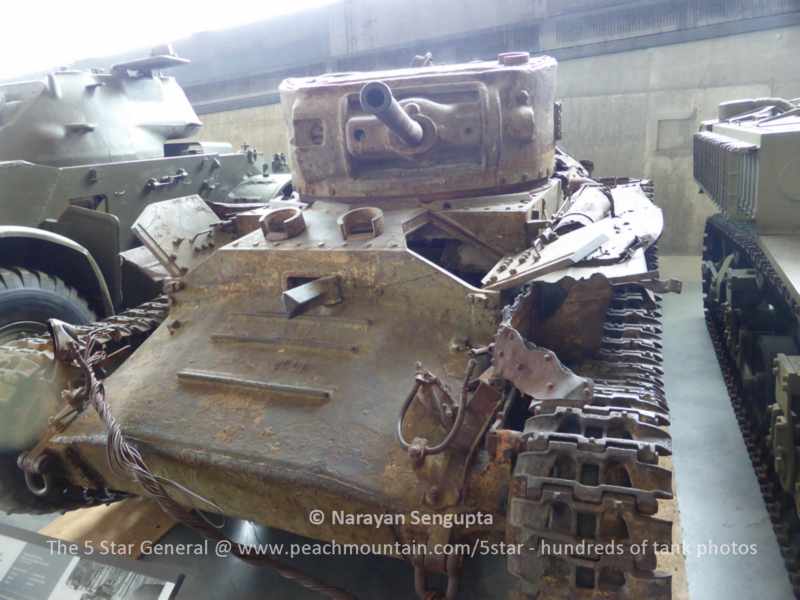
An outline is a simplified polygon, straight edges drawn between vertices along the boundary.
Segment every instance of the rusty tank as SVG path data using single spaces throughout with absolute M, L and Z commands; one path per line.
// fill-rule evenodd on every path
M 558 147 L 561 114 L 555 98 L 556 60 L 508 52 L 494 61 L 286 80 L 279 90 L 289 136 L 295 200 L 263 212 L 258 228 L 216 251 L 200 265 L 165 282 L 167 297 L 114 319 L 77 327 L 53 319 L 47 336 L 16 341 L 1 348 L 4 408 L 18 420 L 38 411 L 53 416 L 33 444 L 5 444 L 14 466 L 5 471 L 2 503 L 15 510 L 49 510 L 105 502 L 132 494 L 154 497 L 168 513 L 218 539 L 201 510 L 242 518 L 331 543 L 357 545 L 413 563 L 418 597 L 459 598 L 459 576 L 472 555 L 503 553 L 520 598 L 670 599 L 670 575 L 658 569 L 657 547 L 671 544 L 671 523 L 660 510 L 672 496 L 669 423 L 661 370 L 660 293 L 679 290 L 679 283 L 658 278 L 656 246 L 664 224 L 649 181 L 626 178 L 600 179 Z M 235 545 L 236 555 L 271 567 L 330 598 L 352 598 L 332 582 L 318 582 L 281 559 Z M 433 589 L 429 575 L 438 572 L 448 583 Z

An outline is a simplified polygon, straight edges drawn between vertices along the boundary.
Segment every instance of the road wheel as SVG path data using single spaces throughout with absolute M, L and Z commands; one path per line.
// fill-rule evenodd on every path
M 81 297 L 75 289 L 67 285 L 59 278 L 44 272 L 16 267 L 0 268 L 0 344 L 25 337 L 40 336 L 47 332 L 47 322 L 51 317 L 73 324 L 84 324 L 94 321 L 95 317 L 86 300 Z
M 57 413 L 62 405 L 60 394 L 68 380 L 61 365 L 54 360 L 51 345 L 48 339 L 28 338 L 0 346 L 0 447 L 0 511 L 11 513 L 22 513 L 35 514 L 52 512 L 65 508 L 64 490 L 50 484 L 51 489 L 41 495 L 34 495 L 27 485 L 23 471 L 16 464 L 20 453 L 32 447 L 47 427 L 49 417 Z M 43 481 L 34 483 L 41 487 Z
M 64 508 L 64 498 L 61 490 L 55 489 L 41 496 L 34 495 L 29 490 L 22 471 L 17 467 L 17 459 L 20 453 L 32 447 L 47 427 L 48 418 L 57 412 L 61 407 L 60 392 L 66 383 L 59 365 L 54 361 L 47 326 L 48 319 L 55 318 L 74 324 L 85 324 L 95 320 L 95 316 L 85 299 L 60 279 L 44 272 L 15 267 L 0 268 L 0 509 L 6 512 L 45 513 Z

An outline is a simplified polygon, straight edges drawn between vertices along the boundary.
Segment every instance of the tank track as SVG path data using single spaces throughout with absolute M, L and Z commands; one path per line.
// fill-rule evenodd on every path
M 672 521 L 658 517 L 660 500 L 672 498 L 672 471 L 660 464 L 660 458 L 671 455 L 668 412 L 664 391 L 661 348 L 660 297 L 655 297 L 655 306 L 646 302 L 641 289 L 633 285 L 617 287 L 606 315 L 602 347 L 595 360 L 575 366 L 576 373 L 594 380 L 593 396 L 579 406 L 569 401 L 533 402 L 533 416 L 526 421 L 512 485 L 509 519 L 511 539 L 528 551 L 509 558 L 509 570 L 522 581 L 521 598 L 540 599 L 669 600 L 671 596 L 671 575 L 657 571 L 656 543 L 661 550 L 672 545 Z M 580 543 L 616 546 L 604 555 L 594 550 L 581 551 Z M 647 255 L 649 269 L 657 269 L 657 256 L 654 247 Z M 557 551 L 568 548 L 560 544 L 572 544 L 570 551 Z
M 756 416 L 756 408 L 746 401 L 736 363 L 725 342 L 725 328 L 722 315 L 715 314 L 713 307 L 704 295 L 705 320 L 733 409 L 772 525 L 795 597 L 800 600 L 800 527 L 792 499 L 783 489 L 773 463 L 774 458 L 765 438 L 756 433 Z M 777 292 L 796 317 L 800 320 L 800 307 L 786 287 L 772 264 L 762 251 L 754 234 L 748 227 L 732 222 L 721 215 L 715 215 L 706 222 L 706 241 L 713 234 L 720 235 L 744 255 L 772 289 Z M 709 274 L 704 271 L 703 290 L 707 291 Z M 709 258 L 707 243 L 703 259 Z
M 134 349 L 162 323 L 170 309 L 166 295 L 102 320 L 86 325 L 69 327 L 78 340 L 85 339 L 92 333 L 102 332 L 100 336 L 95 336 L 110 350 L 126 346 Z M 0 370 L 5 370 L 9 376 L 31 375 L 38 369 L 49 365 L 54 357 L 53 341 L 51 337 L 43 338 L 19 338 L 0 347 Z

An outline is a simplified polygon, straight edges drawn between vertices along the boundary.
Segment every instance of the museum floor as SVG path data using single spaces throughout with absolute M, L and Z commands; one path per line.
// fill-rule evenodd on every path
M 671 410 L 675 479 L 683 538 L 687 551 L 686 566 L 691 600 L 720 600 L 732 598 L 758 598 L 762 600 L 785 600 L 791 598 L 791 592 L 774 537 L 723 383 L 703 320 L 699 280 L 699 259 L 695 257 L 663 257 L 662 276 L 683 279 L 684 294 L 664 297 L 664 336 L 665 380 Z M 185 586 L 177 598 L 210 599 L 310 599 L 319 597 L 285 580 L 271 570 L 253 567 L 232 559 L 205 557 L 153 559 L 186 574 Z M 362 599 L 407 600 L 414 597 L 412 568 L 399 561 L 385 558 L 305 557 L 291 562 L 325 581 L 342 587 Z M 502 598 L 510 583 L 502 558 L 472 560 L 465 570 L 459 598 L 472 599 Z M 255 527 L 247 523 L 232 523 L 233 533 L 240 541 L 292 543 L 299 539 L 289 534 Z M 36 531 L 55 516 L 37 517 L 0 515 L 0 521 Z M 730 543 L 753 545 L 757 552 L 748 556 L 723 556 L 712 548 Z M 189 541 L 197 539 L 194 533 L 180 526 L 169 533 L 164 541 Z

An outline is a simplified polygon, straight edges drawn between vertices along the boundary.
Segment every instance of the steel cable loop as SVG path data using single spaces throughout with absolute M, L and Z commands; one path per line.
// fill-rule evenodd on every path
M 406 398 L 401 408 L 397 424 L 397 435 L 400 445 L 404 450 L 408 450 L 412 445 L 404 438 L 402 430 L 405 416 L 418 391 L 421 386 L 421 382 L 415 379 L 414 385 L 411 391 Z
M 446 450 L 461 428 L 465 417 L 470 383 L 477 364 L 476 359 L 470 358 L 461 391 L 460 404 L 454 422 L 444 439 L 435 446 L 430 447 L 425 444 L 420 450 L 419 460 L 426 456 L 438 454 Z M 400 444 L 405 450 L 409 450 L 412 446 L 405 438 L 402 431 L 405 416 L 422 384 L 419 379 L 415 379 L 415 383 L 411 391 L 404 401 L 397 424 L 397 436 Z M 431 385 L 437 385 L 442 389 L 436 378 Z
M 98 334 L 108 333 L 102 329 L 91 333 L 83 344 L 73 346 L 72 358 L 85 376 L 84 390 L 87 395 L 83 403 L 93 407 L 107 430 L 106 454 L 111 470 L 121 475 L 130 477 L 144 490 L 144 495 L 154 500 L 167 514 L 209 538 L 229 544 L 231 554 L 255 565 L 271 567 L 283 577 L 296 583 L 307 589 L 321 594 L 335 600 L 355 600 L 355 596 L 336 587 L 326 584 L 307 574 L 276 559 L 272 556 L 251 545 L 237 543 L 224 534 L 197 509 L 187 509 L 168 494 L 167 487 L 171 486 L 193 498 L 221 512 L 221 507 L 176 482 L 156 475 L 148 468 L 138 448 L 129 441 L 110 410 L 103 381 L 97 377 L 94 367 L 105 360 L 105 353 L 97 339 Z

